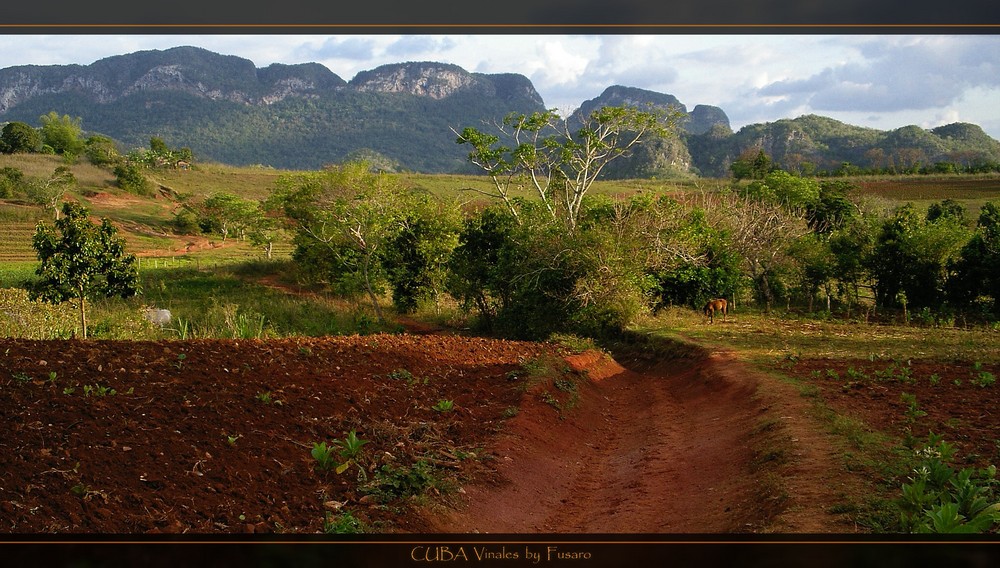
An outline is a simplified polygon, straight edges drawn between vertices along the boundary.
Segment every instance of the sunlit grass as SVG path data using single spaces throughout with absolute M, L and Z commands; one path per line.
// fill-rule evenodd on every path
M 970 329 L 871 324 L 859 321 L 822 320 L 796 317 L 777 313 L 768 314 L 745 311 L 732 312 L 725 321 L 718 319 L 710 326 L 700 312 L 673 307 L 644 324 L 644 328 L 656 333 L 682 335 L 712 347 L 733 349 L 749 360 L 765 361 L 787 356 L 815 358 L 854 359 L 860 358 L 905 359 L 973 360 L 985 363 L 1000 361 L 1000 332 L 981 327 Z

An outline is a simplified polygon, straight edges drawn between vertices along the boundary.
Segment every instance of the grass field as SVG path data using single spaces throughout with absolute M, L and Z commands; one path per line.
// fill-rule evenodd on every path
M 980 361 L 984 363 L 1000 363 L 1000 331 L 984 327 L 966 329 L 954 328 L 872 324 L 859 321 L 836 320 L 824 321 L 775 312 L 767 315 L 756 311 L 730 313 L 725 321 L 706 326 L 706 319 L 698 312 L 681 308 L 670 308 L 647 323 L 643 330 L 658 333 L 668 330 L 706 344 L 736 349 L 748 360 L 759 363 L 770 363 L 782 360 L 809 358 L 843 359 L 896 360 L 920 359 Z

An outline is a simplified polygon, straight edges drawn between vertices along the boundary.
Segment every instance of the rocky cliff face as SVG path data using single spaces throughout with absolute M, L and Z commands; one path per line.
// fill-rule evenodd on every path
M 506 100 L 530 101 L 541 106 L 542 100 L 527 77 L 515 74 L 488 75 L 468 72 L 456 65 L 428 62 L 392 64 L 359 73 L 349 84 L 318 63 L 294 65 L 273 64 L 263 69 L 256 69 L 251 61 L 236 57 L 220 55 L 195 47 L 180 47 L 161 51 L 156 50 L 106 58 L 88 66 L 23 66 L 0 69 L 0 115 L 28 100 L 41 95 L 71 93 L 85 96 L 94 103 L 107 104 L 135 94 L 159 91 L 175 91 L 216 101 L 223 100 L 249 105 L 270 105 L 290 97 L 313 98 L 322 94 L 348 89 L 359 92 L 402 93 L 439 100 L 461 93 Z
M 72 93 L 81 95 L 98 104 L 107 104 L 138 93 L 160 91 L 176 91 L 212 100 L 223 100 L 250 105 L 270 104 L 290 96 L 308 96 L 316 92 L 343 87 L 347 83 L 320 64 L 275 65 L 259 70 L 248 60 L 231 56 L 224 56 L 195 47 L 179 47 L 167 50 L 140 52 L 129 55 L 106 58 L 88 66 L 23 66 L 0 69 L 0 115 L 30 99 L 43 95 Z
M 436 63 L 422 62 L 384 65 L 372 70 L 359 73 L 349 83 L 350 87 L 362 92 L 404 93 L 436 99 L 444 99 L 460 91 L 476 91 L 486 95 L 495 95 L 495 90 L 491 84 L 465 71 L 458 66 Z
M 707 133 L 715 128 L 720 127 L 731 132 L 731 126 L 727 115 L 721 108 L 708 105 L 697 105 L 690 113 L 687 121 L 684 126 L 685 130 L 689 133 L 698 135 Z
M 630 106 L 640 108 L 651 107 L 664 110 L 674 109 L 680 111 L 683 116 L 681 127 L 686 132 L 694 134 L 700 134 L 711 130 L 714 126 L 721 125 L 729 130 L 730 126 L 728 117 L 723 110 L 717 107 L 702 105 L 698 105 L 689 114 L 686 106 L 678 100 L 675 96 L 632 87 L 614 86 L 607 88 L 599 97 L 584 102 L 574 114 L 574 119 L 578 121 L 599 108 L 606 106 Z
M 358 73 L 349 83 L 349 87 L 359 92 L 401 93 L 441 100 L 461 93 L 493 98 L 528 100 L 542 104 L 542 99 L 526 77 L 514 74 L 490 74 L 471 73 L 455 65 L 431 62 L 411 62 L 405 63 L 384 65 L 372 70 Z

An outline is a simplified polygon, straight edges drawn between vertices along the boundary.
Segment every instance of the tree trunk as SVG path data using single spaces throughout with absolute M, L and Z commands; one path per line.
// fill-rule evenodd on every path
M 82 288 L 79 288 L 78 291 L 80 302 L 80 313 L 82 332 L 82 339 L 87 339 L 87 324 L 84 292 Z
M 384 324 L 385 320 L 377 299 L 372 288 L 369 273 L 369 268 L 371 259 L 371 255 L 366 255 L 363 267 L 363 273 L 366 290 L 372 304 L 372 306 L 380 323 Z

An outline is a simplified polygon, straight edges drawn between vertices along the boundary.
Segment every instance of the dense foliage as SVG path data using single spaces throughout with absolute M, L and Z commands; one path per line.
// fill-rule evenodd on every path
M 136 256 L 126 253 L 124 239 L 117 235 L 117 231 L 105 217 L 98 226 L 89 221 L 87 209 L 76 203 L 65 203 L 62 208 L 63 216 L 52 226 L 39 223 L 33 239 L 33 245 L 41 262 L 36 271 L 39 279 L 33 286 L 33 298 L 55 303 L 73 300 L 78 302 L 83 339 L 87 337 L 86 302 L 87 298 L 119 296 L 125 298 L 139 293 L 139 280 Z

